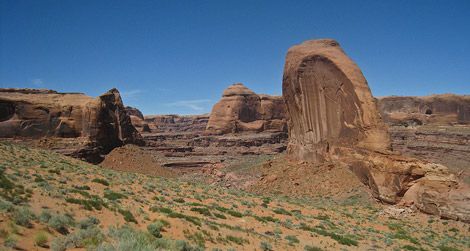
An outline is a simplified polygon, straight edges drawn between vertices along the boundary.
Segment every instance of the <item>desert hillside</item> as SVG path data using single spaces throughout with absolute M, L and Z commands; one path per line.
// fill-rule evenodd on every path
M 305 200 L 279 196 L 263 196 L 217 186 L 191 183 L 172 178 L 163 178 L 134 173 L 109 170 L 52 152 L 8 143 L 0 143 L 1 191 L 0 209 L 1 215 L 0 229 L 4 247 L 20 250 L 162 250 L 234 250 L 330 250 L 334 249 L 361 250 L 375 249 L 428 250 L 467 250 L 470 244 L 468 227 L 465 223 L 440 219 L 434 216 L 417 213 L 404 209 L 372 203 L 358 196 L 352 196 L 342 200 L 322 199 Z

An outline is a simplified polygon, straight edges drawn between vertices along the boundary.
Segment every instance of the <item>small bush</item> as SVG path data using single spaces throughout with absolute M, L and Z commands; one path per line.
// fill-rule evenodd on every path
M 134 216 L 133 215 L 129 210 L 120 209 L 118 210 L 120 214 L 124 216 L 124 220 L 127 222 L 132 222 L 137 224 L 138 223 Z
M 39 232 L 35 235 L 34 240 L 35 245 L 39 246 L 40 247 L 46 248 L 48 247 L 47 243 L 48 241 L 48 237 L 46 233 L 42 231 L 40 232 Z
M 291 216 L 292 214 L 292 213 L 288 211 L 283 208 L 277 208 L 272 211 L 277 214 L 281 214 Z
M 260 246 L 261 250 L 266 251 L 272 251 L 273 249 L 272 245 L 269 243 L 265 242 L 261 242 Z
M 74 225 L 74 220 L 71 216 L 67 215 L 57 214 L 53 214 L 55 215 L 52 215 L 48 222 L 48 226 L 54 229 L 60 233 L 65 235 L 69 233 L 68 227 L 69 229 L 69 227 Z
M 289 242 L 289 245 L 294 245 L 300 242 L 296 236 L 292 235 L 288 235 L 284 238 Z
M 324 251 L 320 248 L 315 246 L 306 245 L 305 247 L 304 245 L 304 250 L 307 251 Z
M 104 194 L 104 198 L 106 198 L 106 199 L 114 201 L 117 200 L 124 198 L 127 198 L 127 196 L 123 194 L 109 190 L 106 190 Z
M 105 186 L 109 186 L 109 183 L 106 179 L 96 178 L 92 180 L 92 182 L 101 184 Z
M 203 215 L 207 216 L 211 216 L 211 214 L 208 208 L 202 207 L 195 207 L 190 209 L 192 210 L 190 211 L 198 212 Z
M 94 227 L 98 225 L 99 225 L 100 222 L 99 219 L 96 218 L 92 216 L 90 216 L 85 219 L 81 220 L 77 225 L 78 228 L 82 229 L 86 229 Z
M 28 208 L 24 207 L 20 207 L 15 210 L 13 214 L 13 219 L 16 224 L 22 226 L 30 228 L 32 227 L 32 225 L 31 221 L 36 218 L 35 217 L 34 213 Z
M 153 236 L 157 238 L 161 238 L 162 236 L 161 232 L 163 229 L 163 224 L 159 223 L 152 223 L 147 226 L 147 231 Z

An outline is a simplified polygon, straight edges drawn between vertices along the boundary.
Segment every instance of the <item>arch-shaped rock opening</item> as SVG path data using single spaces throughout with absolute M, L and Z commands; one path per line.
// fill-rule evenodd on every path
M 426 115 L 430 115 L 433 114 L 432 110 L 430 109 L 426 109 L 425 112 Z

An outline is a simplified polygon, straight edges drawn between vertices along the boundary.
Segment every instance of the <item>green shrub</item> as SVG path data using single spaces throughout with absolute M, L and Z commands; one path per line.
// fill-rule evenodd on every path
M 324 251 L 320 248 L 315 246 L 306 245 L 305 247 L 304 245 L 304 250 L 307 251 Z
M 292 214 L 292 213 L 288 211 L 283 208 L 277 208 L 272 211 L 277 214 L 281 214 L 291 216 Z
M 78 228 L 82 229 L 86 229 L 94 227 L 100 224 L 100 220 L 92 216 L 90 216 L 80 221 L 77 225 Z
M 296 236 L 292 235 L 288 235 L 284 238 L 289 242 L 289 245 L 294 245 L 300 242 Z
M 106 179 L 96 178 L 92 180 L 92 182 L 101 184 L 105 186 L 109 186 L 109 183 Z
M 74 225 L 74 220 L 71 216 L 67 215 L 57 214 L 53 214 L 50 218 L 48 222 L 48 226 L 54 229 L 60 233 L 65 235 L 69 233 L 69 232 L 68 228 Z
M 34 213 L 28 208 L 24 207 L 18 207 L 13 213 L 13 219 L 16 224 L 22 226 L 30 228 L 32 227 L 32 225 L 31 221 L 36 218 L 35 217 Z
M 212 215 L 209 210 L 208 208 L 204 207 L 194 207 L 190 209 L 192 210 L 190 211 L 198 212 L 203 215 L 207 216 L 211 216 Z
M 163 229 L 164 225 L 161 223 L 158 222 L 150 224 L 147 227 L 147 231 L 153 236 L 157 238 L 161 238 L 162 237 L 161 232 Z
M 117 200 L 124 198 L 127 198 L 127 196 L 123 194 L 109 190 L 106 190 L 104 194 L 104 198 L 106 198 L 106 199 L 114 201 Z
M 183 203 L 186 201 L 182 198 L 176 198 L 172 200 L 176 202 L 179 203 Z
M 273 249 L 273 248 L 271 244 L 263 241 L 263 242 L 260 243 L 260 247 L 262 251 L 272 251 Z
M 213 213 L 215 217 L 219 218 L 220 219 L 227 219 L 225 215 L 217 213 Z
M 119 209 L 118 211 L 120 214 L 124 216 L 124 220 L 127 222 L 132 222 L 137 224 L 138 223 L 134 216 L 133 215 L 129 210 Z
M 35 235 L 34 240 L 35 245 L 36 245 L 40 247 L 47 248 L 48 237 L 46 233 L 42 231 L 40 231 Z

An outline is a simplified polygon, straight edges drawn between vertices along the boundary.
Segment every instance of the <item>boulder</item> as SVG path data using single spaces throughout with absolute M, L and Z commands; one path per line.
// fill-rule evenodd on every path
M 206 130 L 206 134 L 223 134 L 247 132 L 260 132 L 264 131 L 275 132 L 279 132 L 286 131 L 285 106 L 282 97 L 265 95 L 258 95 L 251 90 L 239 82 L 228 87 L 223 93 L 222 98 L 219 102 L 215 104 L 210 115 Z
M 78 139 L 70 144 L 81 146 L 75 150 L 70 154 L 76 157 L 83 158 L 91 162 L 98 162 L 102 160 L 102 155 L 107 153 L 115 147 L 130 143 L 143 144 L 142 138 L 132 125 L 131 120 L 125 111 L 118 89 L 113 89 L 95 99 L 80 93 L 59 93 L 55 91 L 47 90 L 23 89 L 0 89 L 0 137 L 7 138 L 33 139 L 44 138 L 63 138 Z
M 145 122 L 144 117 L 144 116 L 141 111 L 136 108 L 128 106 L 125 107 L 126 112 L 130 118 L 131 120 L 132 125 L 140 132 L 150 132 L 150 128 L 148 124 L 148 123 Z

